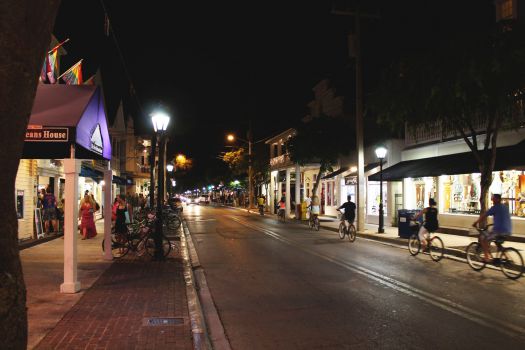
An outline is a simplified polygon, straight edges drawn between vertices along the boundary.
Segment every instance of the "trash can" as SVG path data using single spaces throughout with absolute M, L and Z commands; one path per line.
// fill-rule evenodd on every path
M 417 226 L 411 225 L 411 221 L 412 217 L 413 217 L 419 213 L 419 210 L 415 210 L 399 209 L 398 212 L 398 235 L 399 237 L 408 239 L 417 230 Z M 422 222 L 422 217 L 418 221 Z

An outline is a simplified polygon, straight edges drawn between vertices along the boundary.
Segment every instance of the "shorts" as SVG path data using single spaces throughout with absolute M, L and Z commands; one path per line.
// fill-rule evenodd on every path
M 484 239 L 487 241 L 495 240 L 499 237 L 504 238 L 510 235 L 508 235 L 508 234 L 491 231 L 484 235 Z
M 56 210 L 55 208 L 44 208 L 43 213 L 43 219 L 44 221 L 55 220 L 57 219 Z

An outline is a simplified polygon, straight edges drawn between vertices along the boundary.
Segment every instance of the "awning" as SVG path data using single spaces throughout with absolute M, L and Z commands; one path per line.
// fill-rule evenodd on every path
M 405 178 L 426 177 L 431 177 L 443 175 L 452 175 L 474 173 L 480 172 L 478 166 L 472 152 L 466 152 L 455 154 L 400 162 L 383 170 L 383 181 L 392 181 L 401 180 Z M 525 159 L 522 158 L 525 153 L 525 141 L 523 141 L 517 145 L 498 148 L 496 158 L 495 171 L 508 170 L 525 170 Z M 368 177 L 369 181 L 380 181 L 379 172 Z
M 99 171 L 98 170 L 83 166 L 81 166 L 81 170 L 79 176 L 83 177 L 87 177 L 91 178 L 96 181 L 103 179 L 104 175 L 103 176 L 103 172 Z
M 348 168 L 350 167 L 342 167 L 340 169 L 328 174 L 321 178 L 322 180 L 327 179 L 333 178 L 334 177 L 350 169 Z
M 103 102 L 100 90 L 97 86 L 85 85 L 39 84 L 37 90 L 29 123 L 26 133 L 22 159 L 59 159 L 70 158 L 70 146 L 75 144 L 75 158 L 80 159 L 111 159 L 111 145 Z
M 118 185 L 126 185 L 127 183 L 126 179 L 118 176 L 113 175 L 113 177 L 112 182 Z

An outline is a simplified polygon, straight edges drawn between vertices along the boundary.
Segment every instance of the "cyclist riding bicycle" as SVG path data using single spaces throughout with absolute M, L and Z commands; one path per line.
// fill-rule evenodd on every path
M 420 216 L 424 215 L 424 223 L 420 227 L 418 235 L 423 251 L 426 249 L 427 242 L 427 238 L 429 237 L 430 232 L 435 232 L 439 228 L 438 219 L 438 211 L 436 207 L 437 203 L 433 198 L 429 198 L 429 207 L 425 208 L 414 217 L 413 220 L 416 221 Z
M 312 220 L 320 214 L 320 210 L 319 199 L 317 196 L 313 196 L 310 204 L 308 207 L 308 208 L 310 211 L 310 220 Z
M 264 215 L 264 211 L 265 199 L 264 195 L 260 195 L 257 200 L 258 202 L 258 206 L 260 214 L 260 215 Z
M 488 211 L 480 215 L 478 219 L 472 224 L 476 228 L 478 223 L 485 221 L 488 216 L 493 216 L 493 224 L 492 231 L 485 235 L 480 237 L 480 242 L 484 252 L 486 262 L 491 262 L 491 255 L 489 251 L 490 241 L 495 240 L 499 236 L 510 236 L 512 231 L 512 226 L 508 207 L 501 203 L 501 194 L 492 194 L 492 200 L 494 204 Z
M 283 215 L 284 217 L 286 206 L 285 197 L 282 197 L 278 204 L 279 209 L 278 210 L 278 216 Z
M 344 209 L 344 219 L 349 222 L 347 224 L 352 225 L 355 219 L 355 215 L 356 205 L 355 203 L 351 201 L 351 195 L 347 195 L 347 202 L 344 203 L 336 210 L 341 211 L 341 209 Z

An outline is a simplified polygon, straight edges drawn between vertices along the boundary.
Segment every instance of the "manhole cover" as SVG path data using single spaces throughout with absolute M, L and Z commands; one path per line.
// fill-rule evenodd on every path
M 173 318 L 175 317 L 167 318 L 156 317 L 154 318 L 148 318 L 144 319 L 144 321 L 145 325 L 150 326 L 165 326 L 183 324 L 185 319 L 181 318 Z

